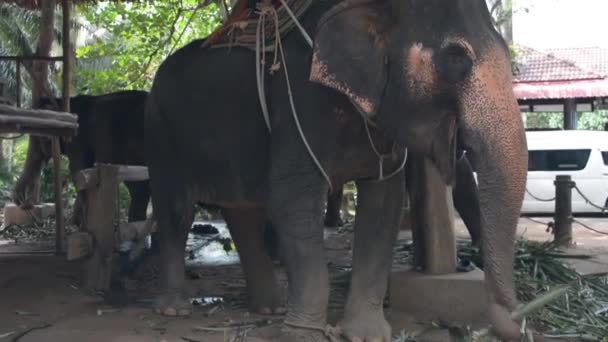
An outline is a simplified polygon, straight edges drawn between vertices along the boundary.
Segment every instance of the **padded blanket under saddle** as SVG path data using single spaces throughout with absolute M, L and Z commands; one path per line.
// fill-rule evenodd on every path
M 276 29 L 275 24 L 277 19 L 273 13 L 266 13 L 261 21 L 259 11 L 256 11 L 255 15 L 245 20 L 235 22 L 223 28 L 224 32 L 213 40 L 210 46 L 212 48 L 221 48 L 238 46 L 248 48 L 252 50 L 256 50 L 256 33 L 260 24 L 264 30 L 262 35 L 265 39 L 264 46 L 264 52 L 271 52 L 275 50 Z M 280 38 L 282 38 L 296 26 L 290 15 L 284 6 L 280 6 L 276 9 Z M 299 19 L 311 5 L 314 0 L 285 0 L 285 2 L 296 18 Z

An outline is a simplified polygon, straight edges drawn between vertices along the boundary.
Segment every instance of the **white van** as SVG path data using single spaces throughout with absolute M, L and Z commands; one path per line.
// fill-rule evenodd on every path
M 553 213 L 555 208 L 555 200 L 545 201 L 555 197 L 555 188 L 554 181 L 557 175 L 570 175 L 580 190 L 590 201 L 599 206 L 605 206 L 608 202 L 608 131 L 562 130 L 554 131 L 530 131 L 526 132 L 529 153 L 529 162 L 526 192 L 522 208 L 522 213 Z M 572 208 L 574 213 L 601 213 L 601 210 L 588 203 L 574 188 L 572 194 Z

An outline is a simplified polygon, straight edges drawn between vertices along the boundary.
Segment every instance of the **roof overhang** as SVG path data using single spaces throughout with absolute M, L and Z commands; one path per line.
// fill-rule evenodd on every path
M 518 100 L 537 100 L 558 99 L 581 98 L 604 98 L 608 97 L 608 79 L 595 79 L 593 80 L 559 81 L 541 82 L 514 82 L 513 85 L 514 94 Z

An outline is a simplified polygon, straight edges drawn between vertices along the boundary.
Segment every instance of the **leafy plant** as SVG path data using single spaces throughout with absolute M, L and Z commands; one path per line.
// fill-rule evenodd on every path
M 99 94 L 124 89 L 146 89 L 150 87 L 156 69 L 164 59 L 178 48 L 195 39 L 206 37 L 221 21 L 221 13 L 215 4 L 205 6 L 197 0 L 183 0 L 178 2 L 131 3 L 123 2 L 108 2 L 93 6 L 83 7 L 79 9 L 88 26 L 98 28 L 90 38 L 88 44 L 77 49 L 76 56 L 79 61 L 75 71 L 77 87 L 80 93 Z

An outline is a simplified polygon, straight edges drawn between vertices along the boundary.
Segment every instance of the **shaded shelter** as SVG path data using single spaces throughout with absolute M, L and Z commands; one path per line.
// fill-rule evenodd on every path
M 515 73 L 513 87 L 522 111 L 527 112 L 564 112 L 564 129 L 576 129 L 578 112 L 586 112 L 604 108 L 608 108 L 608 48 L 591 47 L 587 48 L 576 48 L 554 49 L 540 51 L 526 47 L 519 47 L 521 54 L 518 59 L 519 70 Z

